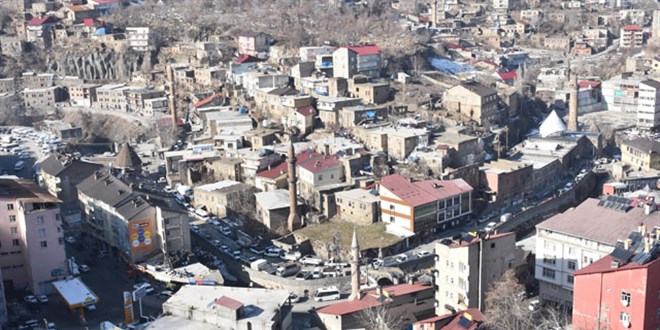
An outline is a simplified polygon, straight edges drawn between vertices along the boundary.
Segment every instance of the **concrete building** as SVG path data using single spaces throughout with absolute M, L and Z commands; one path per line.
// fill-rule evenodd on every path
M 507 11 L 509 7 L 509 4 L 510 0 L 492 0 L 492 3 L 493 9 Z
M 55 152 L 39 163 L 40 175 L 43 183 L 43 187 L 52 195 L 62 201 L 61 208 L 64 212 L 71 209 L 78 209 L 78 192 L 75 186 L 91 175 L 96 171 L 101 169 L 103 165 L 82 161 L 64 156 Z
M 485 296 L 492 284 L 500 280 L 505 272 L 516 267 L 524 262 L 522 251 L 516 249 L 515 233 L 509 233 L 486 235 L 480 237 L 468 235 L 457 241 L 453 241 L 448 244 L 436 243 L 435 250 L 437 257 L 435 267 L 438 275 L 435 279 L 436 289 L 436 315 L 444 315 L 448 313 L 455 313 L 469 308 L 484 309 Z
M 432 285 L 416 283 L 417 284 L 402 284 L 361 291 L 357 298 L 331 304 L 317 310 L 318 316 L 326 329 L 354 329 L 369 328 L 362 315 L 370 309 L 381 308 L 389 315 L 396 315 L 403 328 L 423 319 L 433 316 L 434 294 L 434 289 Z
M 78 195 L 84 214 L 84 223 L 88 234 L 101 242 L 113 253 L 136 263 L 167 253 L 190 251 L 190 234 L 187 211 L 182 209 L 172 199 L 164 199 L 139 191 L 135 191 L 127 184 L 116 177 L 110 171 L 98 171 L 77 185 Z
M 238 35 L 238 53 L 253 56 L 259 58 L 266 58 L 269 51 L 271 43 L 273 42 L 273 38 L 269 35 L 262 32 L 257 32 L 248 31 L 242 32 Z
M 660 218 L 657 213 L 647 213 L 643 207 L 633 207 L 633 200 L 611 196 L 606 196 L 601 199 L 589 198 L 578 206 L 556 215 L 536 226 L 536 261 L 535 277 L 539 282 L 539 296 L 541 301 L 558 303 L 570 307 L 573 303 L 574 279 L 573 272 L 587 266 L 611 253 L 618 244 L 626 239 L 631 231 L 640 231 L 660 226 Z
M 619 46 L 622 48 L 635 48 L 642 47 L 644 40 L 644 31 L 640 26 L 636 25 L 626 25 L 621 28 L 620 33 L 620 42 Z
M 464 311 L 460 311 L 456 313 L 437 316 L 417 322 L 413 326 L 412 330 L 452 330 L 457 329 L 476 330 L 484 324 L 486 317 L 477 309 L 468 309 Z
M 361 99 L 357 98 L 339 97 L 319 97 L 317 100 L 317 104 L 318 116 L 320 120 L 326 127 L 329 125 L 334 125 L 338 124 L 339 120 L 339 112 L 342 108 L 346 107 L 350 107 L 357 106 L 361 104 Z
M 209 213 L 222 218 L 235 214 L 242 209 L 254 204 L 254 192 L 252 186 L 235 181 L 225 180 L 217 182 L 194 187 L 193 190 L 195 197 L 193 203 L 196 207 L 204 207 Z
M 314 120 L 316 113 L 316 111 L 313 106 L 306 106 L 292 109 L 282 118 L 283 127 L 292 128 L 298 128 L 302 135 L 312 133 L 314 126 Z
M 31 181 L 16 178 L 6 177 L 0 179 L 0 219 L 4 224 L 0 230 L 0 264 L 4 290 L 9 291 L 28 290 L 35 294 L 48 294 L 52 292 L 52 282 L 63 279 L 69 274 L 64 246 L 64 236 L 59 206 L 60 201 L 43 190 Z
M 361 99 L 364 104 L 380 104 L 385 102 L 389 99 L 390 87 L 388 82 L 370 82 L 368 77 L 360 75 L 347 79 L 348 95 Z
M 656 80 L 646 80 L 639 83 L 639 91 L 637 115 L 637 127 L 643 130 L 651 130 L 660 127 L 660 82 Z
M 370 106 L 359 105 L 355 106 L 347 106 L 340 109 L 338 113 L 338 123 L 340 127 L 349 128 L 372 122 L 376 120 L 381 120 L 387 118 L 387 108 L 380 106 Z
M 653 40 L 654 44 L 659 45 L 660 45 L 660 10 L 656 9 L 653 13 L 652 26 L 652 32 Z
M 491 195 L 491 201 L 501 204 L 524 200 L 531 191 L 533 180 L 533 165 L 501 159 L 484 164 L 481 169 L 482 175 L 482 185 L 486 187 L 486 194 Z
M 139 52 L 146 52 L 152 50 L 154 47 L 154 36 L 151 32 L 150 27 L 127 27 L 125 31 L 126 31 L 126 38 L 128 42 L 128 46 L 133 50 Z
M 443 100 L 443 104 L 446 109 L 457 113 L 469 119 L 486 128 L 490 127 L 497 126 L 503 118 L 504 110 L 499 111 L 497 91 L 493 89 L 474 82 L 462 83 L 451 88 L 446 91 Z
M 323 188 L 335 187 L 345 182 L 344 168 L 339 156 L 335 154 L 330 155 L 323 155 L 317 158 L 311 158 L 304 161 L 298 161 L 296 169 L 298 173 L 298 195 L 305 200 L 311 206 L 319 210 L 324 210 L 326 202 L 321 194 L 321 190 L 326 190 Z
M 341 77 L 347 79 L 352 77 L 355 75 L 363 75 L 369 77 L 377 78 L 380 77 L 381 56 L 381 52 L 379 47 L 375 45 L 365 45 L 361 46 L 356 46 L 340 47 L 333 52 L 333 73 L 334 77 Z
M 353 131 L 357 139 L 363 142 L 365 146 L 374 151 L 381 151 L 385 152 L 391 157 L 396 160 L 401 161 L 405 160 L 417 147 L 429 146 L 429 132 L 425 129 L 421 129 L 401 127 L 379 126 L 368 128 L 363 126 L 357 128 Z
M 371 191 L 363 189 L 358 188 L 350 190 L 335 193 L 335 199 L 337 207 L 337 215 L 341 220 L 354 223 L 360 225 L 368 225 L 377 222 L 380 217 L 380 213 L 379 200 L 378 196 Z
M 605 109 L 613 111 L 636 113 L 638 108 L 639 84 L 644 80 L 631 74 L 632 73 L 624 73 L 603 82 L 602 87 L 602 92 L 605 103 Z
M 472 194 L 473 188 L 461 179 L 449 180 L 441 180 L 411 181 L 398 174 L 394 174 L 382 178 L 379 186 L 380 198 L 380 211 L 383 222 L 390 223 L 402 228 L 404 232 L 413 233 L 430 233 L 443 230 L 460 225 L 469 219 L 472 209 Z
M 227 77 L 227 69 L 215 66 L 216 67 L 200 68 L 195 68 L 194 71 L 195 79 L 197 83 L 208 86 L 219 84 L 225 81 Z
M 167 97 L 159 97 L 157 98 L 147 99 L 143 101 L 143 106 L 141 114 L 148 117 L 153 117 L 151 116 L 166 114 L 169 110 L 169 101 Z
M 289 190 L 279 189 L 271 191 L 257 193 L 255 194 L 256 202 L 257 218 L 268 228 L 272 231 L 276 232 L 287 229 L 287 222 L 290 212 L 290 199 Z M 304 204 L 298 199 L 297 206 L 299 207 Z
M 642 237 L 638 232 L 632 232 L 629 239 L 621 246 L 617 246 L 612 253 L 579 270 L 574 273 L 574 294 L 572 323 L 573 329 L 657 329 L 660 325 L 660 321 L 657 316 L 660 305 L 660 301 L 657 297 L 660 286 L 660 280 L 657 275 L 660 271 L 660 247 L 657 241 L 659 235 L 657 228 L 650 232 L 650 237 Z
M 254 288 L 246 288 L 219 286 L 205 286 L 185 285 L 163 304 L 163 313 L 175 320 L 162 320 L 161 326 L 153 323 L 149 329 L 182 329 L 182 327 L 168 328 L 168 322 L 179 322 L 184 328 L 229 330 L 234 329 L 269 330 L 285 330 L 292 329 L 292 307 L 288 300 L 290 293 L 285 290 L 281 290 Z M 159 322 L 158 318 L 155 322 Z
M 161 99 L 161 100 L 165 98 L 165 92 L 160 90 L 150 89 L 129 89 L 124 91 L 127 107 L 127 112 L 145 114 L 145 101 L 152 99 Z
M 41 88 L 35 89 L 27 88 L 23 90 L 23 98 L 25 107 L 38 108 L 51 108 L 56 106 L 56 103 L 65 101 L 66 97 L 64 90 L 59 87 L 48 87 L 46 88 Z
M 656 170 L 660 170 L 660 142 L 647 138 L 639 137 L 635 139 L 625 140 L 621 142 L 621 146 L 622 162 L 636 169 L 639 169 L 647 171 Z
M 96 90 L 103 85 L 95 84 L 84 84 L 68 87 L 70 104 L 78 106 L 90 107 L 97 102 L 97 95 Z
M 127 111 L 127 99 L 125 93 L 125 91 L 132 89 L 124 84 L 112 84 L 110 85 L 104 85 L 97 88 L 97 99 L 96 108 L 103 110 L 115 110 L 123 112 Z

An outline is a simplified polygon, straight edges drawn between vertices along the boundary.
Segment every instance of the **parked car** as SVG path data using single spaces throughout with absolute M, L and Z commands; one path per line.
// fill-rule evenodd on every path
M 96 309 L 96 305 L 94 304 L 88 304 L 90 305 L 86 305 L 85 308 L 88 311 L 95 311 Z
M 306 255 L 299 260 L 300 263 L 304 265 L 311 265 L 318 266 L 323 265 L 323 259 L 317 256 L 311 255 Z
M 419 251 L 417 254 L 418 257 L 420 258 L 432 255 L 433 253 L 430 251 Z
M 219 229 L 219 230 L 222 234 L 226 236 L 230 236 L 231 234 L 232 233 L 230 228 L 226 226 L 222 226 L 222 224 Z
M 294 293 L 291 293 L 289 297 L 290 304 L 291 303 L 296 303 L 300 302 L 300 297 Z
M 296 261 L 301 258 L 301 253 L 296 251 L 297 252 L 285 252 L 281 257 L 282 259 L 292 261 Z
M 540 301 L 538 299 L 534 299 L 536 300 L 533 300 L 529 303 L 528 307 L 530 311 L 535 311 L 539 309 L 540 309 L 541 305 L 540 306 Z
M 327 287 L 325 288 L 321 288 L 317 289 L 314 295 L 314 300 L 318 302 L 327 301 L 338 300 L 342 297 L 341 296 L 339 289 L 336 287 Z
M 45 304 L 49 302 L 49 300 L 47 296 L 45 295 L 39 295 L 38 294 L 37 299 L 40 303 Z
M 250 247 L 250 251 L 254 253 L 255 254 L 259 255 L 263 255 L 264 253 L 264 252 L 263 248 L 262 248 L 258 246 L 254 247 Z
M 28 295 L 23 298 L 26 303 L 32 304 L 36 304 L 38 302 L 36 297 L 33 295 Z
M 280 249 L 276 248 L 269 248 L 265 250 L 264 256 L 273 258 L 277 258 L 282 256 L 282 252 Z
M 217 246 L 221 246 L 222 244 L 219 240 L 215 239 L 212 241 L 213 246 L 214 245 Z
M 234 260 L 237 261 L 241 259 L 241 251 L 237 250 L 233 251 L 231 255 Z
M 408 256 L 404 254 L 400 254 L 395 257 L 395 258 L 398 263 L 402 263 L 407 261 L 408 260 Z
M 488 232 L 489 232 L 493 230 L 497 225 L 497 223 L 495 222 L 492 222 L 488 223 L 486 227 L 483 229 Z
M 90 271 L 90 267 L 89 266 L 85 264 L 81 264 L 79 267 L 80 271 L 84 273 L 85 273 Z
M 282 277 L 286 277 L 291 276 L 298 273 L 301 269 L 300 265 L 299 265 L 295 263 L 291 263 L 284 265 L 277 268 L 276 275 Z

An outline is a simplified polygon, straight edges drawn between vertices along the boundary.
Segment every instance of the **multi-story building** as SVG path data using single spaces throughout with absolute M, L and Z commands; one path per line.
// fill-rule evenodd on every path
M 5 289 L 9 291 L 26 289 L 36 294 L 47 294 L 52 292 L 52 282 L 66 278 L 68 273 L 59 205 L 60 201 L 43 190 L 31 181 L 14 178 L 0 178 L 0 220 L 3 224 L 0 228 L 0 265 Z
M 379 119 L 384 119 L 388 117 L 387 108 L 382 106 L 370 106 L 359 105 L 355 106 L 349 106 L 341 108 L 338 115 L 338 123 L 340 127 L 349 128 L 372 122 Z
M 342 108 L 347 107 L 356 106 L 361 104 L 361 99 L 357 98 L 339 97 L 319 97 L 317 100 L 317 106 L 318 114 L 319 118 L 324 125 L 336 125 L 339 121 L 339 112 Z
M 363 101 L 364 104 L 380 104 L 385 102 L 389 99 L 390 87 L 388 82 L 380 82 L 378 83 L 370 82 L 368 78 L 364 76 L 355 76 L 347 80 L 348 86 L 348 93 L 354 97 L 359 98 Z
M 141 113 L 145 116 L 152 116 L 165 113 L 169 111 L 169 101 L 167 97 L 157 97 L 159 98 L 146 99 L 143 103 L 144 106 Z
M 602 199 L 589 198 L 578 206 L 556 215 L 536 226 L 536 262 L 535 277 L 539 282 L 539 291 L 540 299 L 545 302 L 552 302 L 572 307 L 574 286 L 574 272 L 583 268 L 602 258 L 613 251 L 615 247 L 626 239 L 631 231 L 646 231 L 646 228 L 660 227 L 660 218 L 657 213 L 649 213 L 643 208 L 634 206 L 633 200 L 612 196 L 607 196 Z
M 347 79 L 352 77 L 355 75 L 363 75 L 369 77 L 377 78 L 380 76 L 381 56 L 381 52 L 379 47 L 375 45 L 365 45 L 361 46 L 356 46 L 340 47 L 333 52 L 333 73 L 334 77 L 342 77 Z
M 620 47 L 625 48 L 636 48 L 641 47 L 644 41 L 644 31 L 640 26 L 636 25 L 626 25 L 621 28 L 620 33 Z
M 446 91 L 443 100 L 444 107 L 450 111 L 456 112 L 465 117 L 476 122 L 479 125 L 486 127 L 497 126 L 502 119 L 505 110 L 499 111 L 497 90 L 487 87 L 475 82 L 469 82 L 467 83 L 462 83 L 451 88 Z
M 310 158 L 304 161 L 297 161 L 298 187 L 298 192 L 299 196 L 306 200 L 309 204 L 318 209 L 322 209 L 322 201 L 319 191 L 320 187 L 341 184 L 345 179 L 343 166 L 337 154 L 332 155 L 326 155 L 316 158 Z
M 140 262 L 163 253 L 190 251 L 190 234 L 187 211 L 183 210 L 172 200 L 162 199 L 155 196 L 133 190 L 130 186 L 116 177 L 109 170 L 96 172 L 78 185 L 78 195 L 84 214 L 84 221 L 88 228 L 87 232 L 94 237 L 105 244 L 107 248 L 133 262 Z
M 26 27 L 27 41 L 39 44 L 45 48 L 49 48 L 52 46 L 54 27 L 58 20 L 52 16 L 45 15 L 43 16 L 38 16 L 33 18 L 27 22 Z
M 653 12 L 652 27 L 652 34 L 653 40 L 656 45 L 660 45 L 660 10 L 656 10 Z
M 508 3 L 511 1 L 507 0 L 492 0 L 492 3 L 493 9 L 497 10 L 501 10 L 505 11 L 508 10 L 510 4 Z
M 488 187 L 486 193 L 491 196 L 491 201 L 499 203 L 508 203 L 523 200 L 531 191 L 533 180 L 533 166 L 529 164 L 502 159 L 484 164 L 481 170 L 483 174 L 482 181 L 482 186 Z
M 647 138 L 640 137 L 622 141 L 621 146 L 622 162 L 634 168 L 648 171 L 653 170 L 660 170 L 660 142 Z
M 153 48 L 154 36 L 151 32 L 149 27 L 126 27 L 126 38 L 128 42 L 128 46 L 135 51 L 141 52 L 145 52 L 150 50 Z
M 578 102 L 578 113 L 581 114 L 603 110 L 603 99 L 601 89 L 600 82 L 584 81 L 579 81 Z M 555 92 L 555 100 L 554 102 L 555 108 L 568 110 L 570 95 L 570 90 L 565 88 Z
M 254 204 L 254 192 L 251 186 L 240 182 L 229 180 L 225 180 L 217 182 L 194 187 L 193 189 L 195 198 L 193 204 L 197 207 L 205 207 L 206 211 L 218 217 L 226 217 L 238 213 L 244 208 Z
M 435 180 L 415 181 L 409 180 L 398 174 L 392 174 L 381 179 L 379 191 L 380 195 L 380 212 L 382 216 L 382 221 L 393 224 L 410 233 L 429 233 L 443 230 L 459 225 L 468 219 L 472 210 L 472 192 L 473 188 L 461 179 L 449 180 Z
M 457 241 L 453 241 L 448 244 L 436 243 L 435 250 L 437 256 L 435 267 L 438 275 L 435 279 L 436 287 L 436 315 L 444 315 L 450 313 L 455 313 L 469 308 L 484 309 L 485 296 L 492 284 L 500 280 L 502 276 L 507 270 L 515 268 L 523 262 L 522 251 L 516 249 L 515 233 L 511 232 L 500 234 L 485 234 L 481 237 L 468 235 Z
M 145 107 L 145 101 L 151 99 L 161 99 L 165 97 L 165 92 L 160 90 L 150 89 L 129 89 L 124 92 L 125 94 L 127 105 L 127 111 L 135 113 L 144 113 Z
M 69 98 L 72 105 L 89 107 L 97 102 L 97 95 L 96 90 L 102 85 L 96 84 L 83 84 L 69 87 Z
M 97 88 L 97 100 L 96 107 L 102 110 L 116 110 L 124 112 L 127 111 L 127 101 L 125 91 L 132 89 L 124 84 L 114 84 L 112 85 L 104 85 Z
M 37 108 L 48 107 L 54 107 L 56 103 L 64 101 L 66 98 L 66 94 L 63 89 L 57 86 L 52 87 L 33 89 L 27 88 L 23 90 L 23 95 L 24 105 L 27 107 Z
M 63 211 L 78 208 L 78 192 L 75 186 L 91 175 L 96 171 L 101 169 L 103 165 L 83 161 L 65 156 L 55 152 L 39 163 L 39 174 L 41 177 L 43 186 L 49 193 L 62 201 L 61 207 Z
M 387 152 L 390 157 L 399 161 L 405 160 L 418 146 L 429 146 L 429 132 L 425 129 L 419 129 L 402 127 L 380 126 L 368 128 L 362 126 L 354 129 L 354 133 L 357 139 L 363 142 L 365 146 L 377 151 Z
M 660 127 L 660 82 L 653 80 L 648 80 L 640 82 L 639 87 L 637 118 L 637 127 L 644 130 L 649 130 Z
M 19 82 L 23 88 L 36 89 L 49 87 L 53 87 L 55 84 L 55 75 L 50 73 L 25 72 L 21 76 Z
M 657 241 L 659 232 L 650 232 L 651 237 L 642 237 L 637 231 L 630 234 L 631 239 L 616 247 L 612 253 L 579 270 L 574 273 L 574 293 L 572 325 L 572 329 L 656 329 L 660 327 L 660 319 L 657 314 L 660 309 L 660 301 L 657 297 L 660 290 L 660 279 L 657 275 L 660 271 L 660 245 Z
M 200 68 L 195 68 L 194 71 L 195 79 L 197 83 L 208 86 L 216 84 L 219 84 L 224 81 L 227 77 L 227 68 L 216 67 Z
M 238 52 L 241 54 L 252 56 L 260 58 L 265 58 L 270 50 L 270 46 L 274 39 L 269 35 L 265 33 L 261 32 L 255 32 L 249 31 L 240 33 L 238 37 Z
M 379 197 L 371 191 L 359 188 L 335 193 L 335 200 L 337 207 L 337 215 L 344 221 L 352 222 L 361 225 L 368 225 L 378 221 L 380 208 L 379 207 Z
M 257 218 L 265 226 L 274 232 L 285 232 L 287 227 L 287 222 L 290 212 L 290 194 L 288 190 L 280 189 L 263 192 L 255 193 Z M 298 198 L 297 203 L 298 207 L 303 205 L 302 201 Z
M 638 107 L 639 85 L 643 79 L 634 76 L 630 73 L 623 73 L 622 75 L 613 77 L 609 80 L 603 82 L 602 87 L 602 92 L 605 103 L 605 109 L 613 111 L 626 112 L 637 112 Z

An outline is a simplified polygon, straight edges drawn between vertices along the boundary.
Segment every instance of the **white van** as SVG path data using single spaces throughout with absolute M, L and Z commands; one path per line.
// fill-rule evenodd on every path
M 15 163 L 14 167 L 14 171 L 21 171 L 25 168 L 25 164 L 24 161 L 19 161 Z
M 317 302 L 339 300 L 341 296 L 340 292 L 338 288 L 333 286 L 334 287 L 321 288 L 317 289 L 314 295 L 314 300 Z

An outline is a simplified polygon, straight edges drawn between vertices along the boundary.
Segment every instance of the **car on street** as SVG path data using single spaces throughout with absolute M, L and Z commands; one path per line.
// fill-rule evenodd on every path
M 49 300 L 47 296 L 45 295 L 39 295 L 38 294 L 37 299 L 40 303 L 45 304 L 49 302 Z
M 264 254 L 264 256 L 268 257 L 277 258 L 282 256 L 282 252 L 279 248 L 273 247 L 269 248 L 267 248 Z
M 236 250 L 234 251 L 233 251 L 231 255 L 234 260 L 237 261 L 241 259 L 241 251 Z
M 487 232 L 491 232 L 490 231 L 494 230 L 497 225 L 497 223 L 495 222 L 491 222 L 489 223 L 488 223 L 486 227 L 483 229 Z
M 408 256 L 404 254 L 400 254 L 395 257 L 395 258 L 398 263 L 402 263 L 407 261 L 408 260 Z
M 79 267 L 80 271 L 84 273 L 86 273 L 90 271 L 90 267 L 89 266 L 85 264 L 81 264 Z
M 76 242 L 76 241 L 75 237 L 71 236 L 68 236 L 65 238 L 66 242 L 67 242 L 72 244 Z
M 432 255 L 432 252 L 430 251 L 419 251 L 417 254 L 418 257 L 420 258 Z
M 156 295 L 160 298 L 166 300 L 173 296 L 173 292 L 169 290 L 165 290 L 160 292 Z
M 338 288 L 333 286 L 333 287 L 320 288 L 315 291 L 314 296 L 314 300 L 318 302 L 336 300 L 338 300 L 342 297 Z
M 221 246 L 223 244 L 219 241 L 221 240 L 214 239 L 212 242 L 213 245 L 217 246 Z
M 299 261 L 301 264 L 306 265 L 311 265 L 318 266 L 323 265 L 323 259 L 317 256 L 313 255 L 307 255 L 302 257 Z
M 24 296 L 23 299 L 26 303 L 32 304 L 36 304 L 38 302 L 36 297 L 33 295 L 26 295 L 28 296 Z
M 300 296 L 294 293 L 291 293 L 289 296 L 289 301 L 292 303 L 296 303 L 300 302 Z

